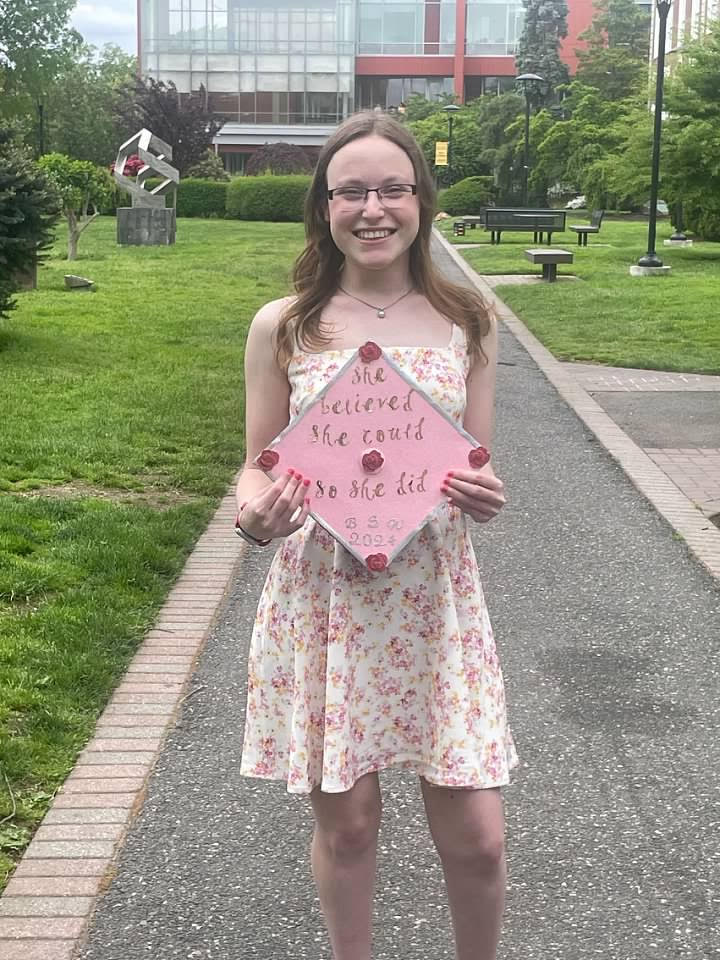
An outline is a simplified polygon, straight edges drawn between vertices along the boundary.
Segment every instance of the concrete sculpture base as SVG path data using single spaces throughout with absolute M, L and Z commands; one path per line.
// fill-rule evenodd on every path
M 152 207 L 144 207 L 117 208 L 117 243 L 121 245 L 170 245 L 175 243 L 176 231 L 176 217 L 174 208 Z
M 671 270 L 671 266 L 649 267 L 636 265 L 630 267 L 630 274 L 637 277 L 642 276 L 663 276 L 669 274 Z

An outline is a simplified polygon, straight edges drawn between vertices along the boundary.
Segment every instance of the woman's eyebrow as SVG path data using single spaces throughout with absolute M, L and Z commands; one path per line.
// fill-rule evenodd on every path
M 343 186 L 357 185 L 365 187 L 369 182 L 369 180 L 353 176 L 339 177 L 336 183 Z M 377 185 L 382 186 L 389 184 L 410 182 L 415 179 L 413 175 L 408 181 L 405 177 L 398 174 L 390 174 L 383 177 Z

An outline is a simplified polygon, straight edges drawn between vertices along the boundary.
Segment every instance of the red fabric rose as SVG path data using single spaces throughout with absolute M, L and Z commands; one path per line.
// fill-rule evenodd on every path
M 362 361 L 367 363 L 377 360 L 382 356 L 382 350 L 374 341 L 367 341 L 366 343 L 359 347 L 359 354 Z
M 386 555 L 381 553 L 369 555 L 366 559 L 367 568 L 374 572 L 378 572 L 384 570 L 387 566 L 388 561 Z
M 258 457 L 256 461 L 261 468 L 268 470 L 276 466 L 279 461 L 279 456 L 274 450 L 265 449 Z
M 365 453 L 362 457 L 362 465 L 365 471 L 372 473 L 380 469 L 384 463 L 384 458 L 381 452 L 375 449 L 373 449 Z
M 477 469 L 481 468 L 489 462 L 490 458 L 490 454 L 486 448 L 482 446 L 478 446 L 469 452 L 468 459 L 470 466 Z

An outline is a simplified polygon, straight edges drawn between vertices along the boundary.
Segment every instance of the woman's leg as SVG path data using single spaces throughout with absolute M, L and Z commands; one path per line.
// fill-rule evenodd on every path
M 495 960 L 503 913 L 506 879 L 506 868 L 504 850 L 504 819 L 500 789 L 456 790 L 431 785 L 421 778 L 422 792 L 431 833 L 442 862 L 454 928 L 457 960 Z
M 310 794 L 316 823 L 311 850 L 312 868 L 333 951 L 334 960 L 371 960 L 373 894 L 376 868 L 377 837 L 381 816 L 381 800 L 378 775 L 373 773 L 361 777 L 349 791 L 341 793 L 324 793 L 317 789 Z

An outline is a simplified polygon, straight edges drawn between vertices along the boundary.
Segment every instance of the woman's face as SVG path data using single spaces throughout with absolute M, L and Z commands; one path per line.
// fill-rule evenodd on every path
M 369 193 L 365 202 L 350 202 L 338 195 L 327 201 L 327 216 L 333 240 L 346 259 L 365 269 L 383 269 L 408 256 L 408 252 L 419 230 L 419 209 L 418 198 L 410 193 L 402 196 L 400 202 L 383 204 L 377 193 Z M 386 187 L 392 184 L 417 184 L 412 162 L 406 152 L 394 143 L 378 135 L 371 135 L 352 141 L 337 151 L 330 160 L 327 171 L 327 189 L 347 187 Z

